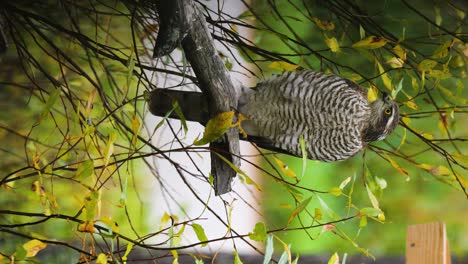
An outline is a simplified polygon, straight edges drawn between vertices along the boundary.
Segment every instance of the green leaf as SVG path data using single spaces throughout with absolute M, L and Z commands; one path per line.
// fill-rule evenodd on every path
M 268 66 L 269 69 L 274 69 L 282 71 L 291 71 L 296 70 L 299 66 L 300 65 L 293 64 L 283 61 L 275 61 L 271 63 Z
M 207 122 L 203 136 L 200 140 L 196 140 L 192 143 L 197 146 L 207 144 L 216 140 L 226 133 L 228 129 L 233 126 L 232 122 L 234 117 L 234 111 L 229 111 L 227 112 L 223 112 L 218 114 Z
M 363 27 L 361 26 L 363 25 L 359 25 L 360 38 L 361 40 L 365 38 L 365 31 Z
M 150 92 L 146 90 L 143 92 L 143 97 L 145 101 L 145 102 L 149 102 L 151 97 Z
M 111 130 L 109 134 L 104 153 L 104 166 L 107 166 L 112 155 L 114 150 L 114 142 L 116 141 L 117 137 L 117 133 L 115 130 Z
M 255 17 L 252 13 L 250 9 L 246 9 L 245 11 L 241 13 L 238 17 L 239 20 L 240 18 L 240 20 L 252 17 L 255 18 Z
M 361 215 L 368 216 L 377 216 L 383 213 L 379 208 L 367 207 L 360 209 L 360 211 Z
M 399 82 L 395 87 L 396 88 L 392 90 L 391 94 L 392 98 L 396 98 L 397 95 L 401 90 L 403 86 L 403 82 L 404 78 L 401 78 Z
M 359 227 L 362 228 L 366 226 L 367 226 L 367 216 L 362 216 L 359 223 Z
M 307 163 L 307 156 L 306 145 L 303 134 L 301 135 L 299 140 L 301 149 L 302 157 L 302 168 L 300 180 L 301 179 L 305 176 L 305 174 Z
M 437 61 L 431 60 L 429 59 L 425 59 L 418 64 L 417 69 L 422 72 L 428 71 L 435 67 L 437 65 Z
M 334 187 L 332 188 L 328 191 L 328 192 L 333 195 L 336 196 L 340 196 L 342 193 L 342 189 L 338 187 Z
M 234 264 L 243 264 L 243 262 L 241 260 L 237 251 L 233 251 L 234 257 Z
M 239 168 L 232 163 L 223 156 L 215 152 L 216 155 L 230 166 L 232 169 L 245 178 L 245 182 L 245 183 L 249 185 L 253 185 L 258 191 L 261 191 L 262 190 L 260 186 L 255 182 L 244 172 Z M 244 179 L 240 178 L 243 180 L 244 180 Z
M 89 221 L 94 220 L 96 211 L 96 207 L 99 195 L 97 191 L 92 191 L 94 192 L 91 192 L 85 197 L 84 206 L 86 210 L 85 219 L 87 221 Z
M 337 219 L 339 218 L 337 216 L 329 206 L 318 196 L 317 197 L 317 198 L 320 204 L 321 204 L 322 210 L 323 208 L 326 213 L 327 213 L 329 217 L 336 220 Z
M 293 211 L 290 216 L 288 220 L 288 224 L 289 224 L 293 221 L 296 216 L 304 210 L 305 210 L 307 206 L 310 202 L 312 198 L 312 196 L 309 197 L 303 201 L 299 203 L 299 204 Z
M 435 20 L 436 25 L 440 26 L 442 22 L 442 17 L 440 12 L 440 8 L 436 6 L 434 6 Z
M 330 258 L 327 263 L 330 264 L 340 264 L 339 257 L 339 255 L 335 252 Z
M 185 117 L 180 106 L 177 101 L 174 101 L 172 105 L 173 105 L 173 109 L 175 113 L 176 113 L 180 120 L 185 134 L 187 133 L 188 129 Z
M 454 40 L 448 40 L 443 43 L 436 49 L 431 57 L 431 58 L 438 59 L 444 58 L 448 56 L 450 47 L 452 45 L 453 41 Z
M 379 203 L 377 199 L 374 195 L 370 189 L 368 185 L 366 185 L 366 187 L 367 193 L 373 207 L 379 209 L 380 207 L 379 208 Z
M 297 264 L 299 259 L 299 255 L 298 254 L 294 260 L 293 260 L 291 264 Z M 344 262 L 343 264 L 345 264 Z
M 208 239 L 202 226 L 198 224 L 192 224 L 191 226 L 193 229 L 196 235 L 200 242 L 205 242 L 203 243 L 202 243 L 202 247 L 206 246 L 207 244 L 207 242 L 206 242 Z
M 340 183 L 339 187 L 341 190 L 344 189 L 351 180 L 351 177 L 348 177 Z
M 48 114 L 51 110 L 53 106 L 56 102 L 60 95 L 61 91 L 61 89 L 59 88 L 57 88 L 52 91 L 51 92 L 49 96 L 43 109 L 39 118 L 39 122 L 43 121 L 48 115 Z
M 178 107 L 178 104 L 174 104 L 173 102 L 173 106 L 171 110 L 166 113 L 161 121 L 156 125 L 155 130 L 156 131 L 162 126 L 167 119 L 172 113 L 173 112 L 176 110 L 174 109 Z
M 252 233 L 251 231 L 248 235 L 251 240 L 263 242 L 264 241 L 267 239 L 267 234 L 265 224 L 262 222 L 257 222 Z
M 269 264 L 273 254 L 274 250 L 273 236 L 268 234 L 265 247 L 265 251 L 264 255 L 263 264 Z
M 132 243 L 128 243 L 126 249 L 126 250 L 123 256 L 122 255 L 122 260 L 125 261 L 127 261 L 128 256 L 131 251 L 133 248 L 134 244 Z
M 94 173 L 94 165 L 92 160 L 86 160 L 79 165 L 76 172 L 76 179 L 81 180 L 83 180 L 93 175 Z
M 127 199 L 127 195 L 128 179 L 128 174 L 125 174 L 125 177 L 124 182 L 122 188 L 122 190 L 119 201 L 119 207 L 125 207 Z
M 293 186 L 292 186 L 287 183 L 280 182 L 282 183 L 282 184 L 293 197 L 298 200 L 302 200 L 304 196 L 302 192 Z
M 287 250 L 284 251 L 281 256 L 278 262 L 278 264 L 284 264 L 288 263 L 288 258 L 289 254 L 288 253 L 290 249 L 290 245 L 289 244 Z
M 17 245 L 16 248 L 16 250 L 14 255 L 16 260 L 21 260 L 25 259 L 27 255 L 27 251 L 20 245 Z
M 134 67 L 135 65 L 135 54 L 133 49 L 131 49 L 131 53 L 129 59 L 128 58 L 127 69 L 127 89 L 130 85 L 130 84 L 133 74 Z

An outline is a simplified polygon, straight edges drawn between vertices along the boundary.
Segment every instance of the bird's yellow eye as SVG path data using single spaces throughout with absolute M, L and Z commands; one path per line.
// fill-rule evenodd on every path
M 388 109 L 387 107 L 384 111 L 384 112 L 386 115 L 390 115 L 391 113 L 392 112 L 390 106 Z

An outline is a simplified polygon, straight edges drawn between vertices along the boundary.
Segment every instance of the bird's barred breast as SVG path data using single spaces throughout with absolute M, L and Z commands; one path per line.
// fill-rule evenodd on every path
M 299 139 L 302 135 L 305 140 L 309 158 L 326 161 L 332 161 L 341 160 L 352 156 L 364 147 L 361 138 L 361 131 L 369 116 L 370 109 L 367 101 L 355 87 L 350 87 L 346 80 L 334 75 L 327 75 L 319 72 L 308 71 L 290 72 L 270 79 L 258 86 L 258 91 L 252 95 L 246 108 L 246 114 L 262 130 L 260 135 L 273 141 L 275 146 L 298 156 L 302 156 Z

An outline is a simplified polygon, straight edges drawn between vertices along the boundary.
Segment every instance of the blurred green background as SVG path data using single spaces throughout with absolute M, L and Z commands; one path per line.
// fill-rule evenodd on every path
M 326 254 L 334 252 L 356 254 L 367 249 L 374 255 L 403 255 L 405 251 L 405 233 L 408 225 L 438 221 L 445 222 L 452 253 L 465 256 L 468 252 L 468 201 L 444 156 L 434 151 L 420 136 L 429 140 L 449 138 L 440 122 L 446 122 L 450 137 L 461 139 L 457 141 L 431 141 L 452 156 L 461 166 L 453 166 L 466 188 L 468 147 L 467 82 L 466 7 L 462 2 L 410 1 L 412 6 L 431 20 L 457 33 L 464 41 L 442 31 L 411 10 L 401 1 L 277 1 L 255 0 L 240 19 L 257 27 L 253 32 L 253 43 L 259 48 L 279 55 L 273 58 L 267 58 L 243 49 L 249 64 L 252 57 L 261 70 L 260 78 L 281 72 L 285 66 L 273 68 L 271 62 L 282 59 L 289 61 L 290 65 L 334 73 L 347 77 L 368 88 L 374 83 L 380 92 L 388 91 L 377 66 L 378 61 L 392 82 L 392 91 L 401 88 L 395 95 L 405 124 L 415 132 L 400 126 L 385 141 L 372 143 L 369 149 L 346 161 L 335 163 L 307 162 L 307 168 L 298 186 L 326 192 L 320 193 L 286 186 L 266 174 L 262 181 L 261 203 L 267 229 L 277 229 L 285 226 L 299 202 L 312 197 L 307 207 L 288 227 L 300 227 L 355 215 L 361 208 L 372 207 L 365 182 L 375 195 L 385 216 L 384 224 L 369 218 L 367 225 L 360 227 L 362 217 L 335 224 L 335 230 L 322 232 L 322 228 L 275 233 L 300 254 Z M 94 187 L 104 189 L 101 199 L 101 215 L 111 215 L 119 224 L 121 233 L 137 238 L 137 233 L 146 235 L 162 223 L 149 222 L 148 217 L 154 210 L 148 200 L 151 194 L 144 177 L 153 173 L 143 159 L 132 159 L 134 154 L 149 155 L 153 151 L 140 142 L 132 146 L 133 131 L 125 130 L 109 117 L 111 112 L 131 128 L 137 118 L 142 124 L 146 113 L 143 91 L 140 80 L 131 75 L 135 50 L 143 57 L 150 57 L 151 50 L 143 44 L 155 28 L 141 28 L 135 41 L 140 49 L 133 49 L 130 16 L 112 16 L 103 12 L 96 20 L 81 9 L 76 15 L 82 33 L 111 47 L 110 56 L 90 55 L 81 42 L 51 31 L 46 34 L 65 53 L 57 56 L 62 59 L 68 54 L 94 80 L 99 80 L 102 96 L 95 94 L 92 84 L 72 67 L 63 67 L 43 51 L 44 40 L 38 40 L 30 25 L 20 19 L 14 31 L 25 47 L 10 46 L 8 52 L 0 57 L 0 132 L 1 148 L 0 169 L 9 180 L 0 190 L 0 208 L 4 210 L 71 215 L 81 213 L 86 196 Z M 76 231 L 76 223 L 53 219 L 44 224 L 18 228 L 22 233 L 81 243 L 82 235 Z M 83 178 L 76 173 L 83 161 L 93 159 L 95 167 L 102 165 L 106 146 L 112 136 L 116 135 L 112 159 L 120 161 Z M 391 40 L 380 49 L 356 49 L 351 46 L 363 38 L 380 33 Z M 0 237 L 0 252 L 11 255 L 25 239 L 1 232 Z M 437 61 L 436 69 L 444 73 L 442 77 L 428 73 L 425 91 L 418 66 L 425 58 Z M 396 56 L 393 48 L 399 44 L 404 47 L 408 57 L 402 68 L 393 68 L 385 62 Z M 63 75 L 68 82 L 61 97 L 54 106 L 47 106 L 48 98 L 55 88 L 53 79 L 63 82 Z M 51 12 L 47 14 L 50 20 L 73 29 L 73 23 L 62 16 L 54 1 L 48 1 Z M 302 159 L 279 154 L 280 159 L 297 175 L 301 175 Z M 11 225 L 31 221 L 28 216 L 0 215 L 1 224 Z M 446 41 L 452 41 L 446 55 L 440 58 L 431 58 Z M 334 53 L 325 40 L 335 38 L 341 49 Z M 323 30 L 317 21 L 333 22 L 334 30 Z M 127 6 L 116 4 L 111 9 L 127 14 Z M 350 182 L 337 194 L 337 189 L 349 176 Z M 314 219 L 318 208 L 324 216 L 322 220 Z M 295 180 L 279 173 L 285 180 L 295 184 Z M 366 13 L 376 24 L 371 24 L 361 12 Z M 420 168 L 427 163 L 432 170 Z M 40 185 L 39 191 L 33 187 L 37 181 Z M 32 12 L 36 6 L 24 7 Z M 434 102 L 439 106 L 439 112 L 435 111 Z M 94 106 L 87 108 L 88 102 Z

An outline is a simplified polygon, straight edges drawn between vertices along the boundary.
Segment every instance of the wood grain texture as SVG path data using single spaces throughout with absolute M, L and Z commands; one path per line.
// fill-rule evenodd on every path
M 421 224 L 408 226 L 407 230 L 406 251 L 406 264 L 449 264 L 451 263 L 448 243 L 446 233 L 445 224 L 440 222 L 435 222 L 433 223 Z

